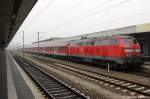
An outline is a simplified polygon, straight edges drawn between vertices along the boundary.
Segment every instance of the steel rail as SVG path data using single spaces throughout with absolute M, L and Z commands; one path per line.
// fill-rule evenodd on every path
M 139 94 L 150 97 L 150 91 L 147 90 L 150 90 L 150 86 L 148 86 L 134 82 L 126 80 L 111 76 L 102 74 L 100 73 L 96 73 L 89 70 L 87 70 L 77 67 L 63 63 L 58 62 L 57 61 L 57 65 L 56 62 L 48 59 L 46 61 L 45 57 L 44 59 L 40 57 L 35 57 L 49 64 L 51 64 L 64 69 L 75 72 L 79 74 L 85 75 L 97 80 L 104 81 L 106 83 L 112 84 L 116 86 L 118 86 L 124 89 L 126 89 Z M 130 83 L 130 86 L 133 85 L 137 85 L 134 87 L 124 86 L 120 84 L 114 83 L 110 81 L 108 81 L 97 76 L 97 77 L 92 74 L 99 75 L 102 77 L 108 78 L 116 80 L 118 80 L 118 82 L 122 82 L 122 81 L 126 83 L 124 84 Z M 62 66 L 58 65 L 58 64 L 65 65 L 65 66 L 69 66 L 69 67 L 71 66 L 72 68 L 79 69 L 77 70 L 69 69 L 69 68 Z M 139 88 L 142 88 L 143 87 L 145 88 L 144 92 L 142 89 L 142 91 L 140 90 L 136 90 Z M 86 72 L 87 73 L 82 73 L 81 70 Z M 91 73 L 92 75 L 89 74 Z M 136 87 L 138 86 L 138 88 Z
M 16 57 L 15 58 L 15 59 L 23 68 L 30 76 L 41 88 L 50 99 L 57 99 L 61 98 L 70 99 L 86 99 L 90 98 L 84 95 L 82 94 L 84 93 L 80 93 L 73 89 L 68 86 L 62 82 L 55 78 L 39 68 L 35 65 L 19 57 L 20 58 Z

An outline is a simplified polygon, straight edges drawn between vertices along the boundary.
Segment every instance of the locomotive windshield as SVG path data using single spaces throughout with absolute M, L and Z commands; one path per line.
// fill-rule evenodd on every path
M 125 40 L 124 38 L 124 43 L 127 44 L 137 44 L 138 43 L 136 39 L 132 38 L 126 38 Z

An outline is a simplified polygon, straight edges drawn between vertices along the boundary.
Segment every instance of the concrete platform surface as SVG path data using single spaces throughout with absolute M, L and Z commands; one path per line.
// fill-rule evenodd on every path
M 26 82 L 23 78 L 18 70 L 16 65 L 13 60 L 12 57 L 11 58 L 9 54 L 8 57 L 8 62 L 10 63 L 9 67 L 10 65 L 10 70 L 11 70 L 14 83 L 11 84 L 13 85 L 14 84 L 17 96 L 18 99 L 35 99 L 29 87 Z M 10 99 L 12 99 L 11 96 Z M 12 97 L 14 96 L 13 94 Z
M 10 54 L 8 54 L 8 52 L 3 49 L 0 49 L 0 99 L 45 99 L 39 94 L 40 92 L 33 83 L 27 75 L 24 77 L 23 78 L 23 73 L 21 73 L 25 71 L 22 70 L 17 68 L 20 68 L 16 63 Z
M 6 58 L 6 54 L 4 49 L 0 48 L 0 99 L 7 99 L 8 98 L 7 95 L 7 71 Z

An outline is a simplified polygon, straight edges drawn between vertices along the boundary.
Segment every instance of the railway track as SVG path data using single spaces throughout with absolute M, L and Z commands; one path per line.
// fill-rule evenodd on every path
M 140 76 L 146 77 L 150 77 L 150 69 L 148 70 L 146 69 L 145 71 L 145 68 L 141 68 L 134 70 L 129 71 L 124 69 L 119 68 L 121 69 L 118 68 L 114 68 L 113 67 L 114 71 L 126 73 Z M 29 53 L 35 56 L 36 58 L 36 55 L 41 55 L 39 56 L 48 57 L 49 59 L 49 57 L 42 54 L 36 54 L 38 53 L 34 54 L 36 53 L 32 54 L 34 53 Z M 93 66 L 86 63 L 82 63 L 78 62 L 78 64 L 88 65 L 89 66 Z M 66 60 L 59 59 L 59 60 L 66 61 Z M 72 61 L 71 62 L 75 63 L 77 62 Z M 70 61 L 67 60 L 67 62 L 70 62 Z M 144 70 L 143 71 L 143 69 L 144 69 Z
M 141 67 L 142 68 L 140 68 L 133 70 L 127 70 L 119 69 L 115 70 L 115 71 L 123 73 L 126 73 L 139 76 L 145 77 L 150 79 L 150 69 L 146 69 Z
M 145 77 L 148 77 L 150 81 L 150 70 L 149 72 L 138 70 L 136 71 L 130 71 L 124 72 L 124 71 L 122 72 L 127 73 L 137 75 Z
M 118 69 L 120 68 L 114 68 L 113 67 L 114 71 L 120 72 L 123 73 L 121 72 L 126 73 L 140 76 L 147 77 L 150 79 L 150 69 L 148 70 L 146 69 L 145 71 L 145 68 L 141 68 L 134 70 L 129 71 L 124 69 L 120 69 L 122 68 Z M 33 53 L 29 53 L 33 55 L 33 57 L 37 57 L 37 55 L 44 57 L 49 58 L 49 56 L 41 54 Z M 88 65 L 89 66 L 93 66 L 86 63 L 82 63 L 78 62 L 78 64 Z M 67 61 L 69 60 L 61 59 L 57 59 L 60 60 L 69 62 L 71 61 Z M 75 63 L 77 62 L 72 61 L 71 62 Z M 56 59 L 56 58 L 55 57 L 55 59 Z M 144 69 L 144 70 L 143 71 L 143 69 Z
M 80 93 L 73 89 L 68 86 L 62 82 L 45 72 L 39 68 L 35 65 L 26 61 L 26 60 L 16 57 L 14 57 L 16 61 L 17 61 L 19 65 L 23 67 L 23 68 L 30 77 L 37 83 L 44 93 L 48 98 L 49 99 L 87 99 L 89 98 L 85 96 L 81 93 Z
M 123 92 L 128 93 L 130 95 L 136 96 L 140 98 L 145 98 L 149 99 L 150 97 L 150 86 L 148 86 L 134 82 L 133 82 L 126 80 L 121 79 L 114 77 L 98 73 L 93 72 L 89 70 L 82 69 L 79 67 L 77 67 L 69 65 L 62 63 L 57 62 L 57 63 L 53 61 L 48 60 L 40 58 L 41 57 L 37 57 L 35 58 L 42 62 L 53 65 L 57 67 L 61 68 L 65 70 L 71 71 L 75 73 L 79 74 L 83 76 L 85 76 L 85 78 L 89 79 L 105 86 L 108 86 L 117 90 L 119 90 Z

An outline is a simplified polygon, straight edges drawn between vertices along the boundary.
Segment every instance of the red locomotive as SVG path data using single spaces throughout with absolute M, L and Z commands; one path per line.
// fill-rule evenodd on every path
M 57 44 L 53 45 L 49 45 L 46 47 L 41 47 L 40 46 L 39 51 L 37 47 L 26 48 L 35 52 L 45 53 L 55 57 L 70 58 L 68 59 L 75 60 L 84 61 L 93 62 L 96 64 L 104 65 L 107 63 L 114 64 L 112 65 L 119 66 L 124 66 L 129 67 L 127 66 L 133 67 L 137 67 L 143 63 L 142 59 L 140 57 L 140 53 L 141 53 L 139 44 L 134 37 L 129 36 L 125 35 L 113 35 L 115 36 L 106 37 L 88 38 L 77 40 L 67 41 L 69 42 L 63 43 L 61 46 L 61 42 L 57 42 Z M 121 64 L 119 65 L 116 64 Z

